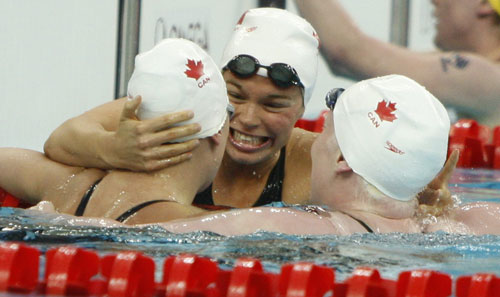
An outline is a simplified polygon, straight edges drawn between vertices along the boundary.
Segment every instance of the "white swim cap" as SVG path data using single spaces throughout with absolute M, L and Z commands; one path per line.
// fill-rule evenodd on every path
M 335 134 L 341 151 L 348 165 L 358 174 L 385 194 L 396 200 L 407 201 L 413 198 L 438 174 L 446 160 L 450 121 L 444 107 L 430 92 L 413 80 L 401 75 L 388 75 L 359 82 L 344 91 L 338 100 L 334 109 Z
M 201 47 L 190 41 L 183 39 L 165 39 L 150 50 L 135 56 L 135 69 L 128 84 L 128 97 L 133 98 L 139 95 L 143 98 L 137 114 L 139 119 L 148 119 L 168 113 L 184 110 L 193 110 L 194 118 L 180 124 L 193 123 L 199 123 L 201 127 L 201 132 L 175 141 L 183 141 L 196 138 L 202 138 L 214 135 L 221 129 L 225 121 L 227 114 L 226 110 L 229 103 L 225 83 L 219 69 L 214 61 Z
M 258 60 L 262 65 L 268 66 L 274 63 L 286 63 L 295 69 L 304 87 L 304 107 L 308 103 L 313 91 L 317 75 L 319 48 L 319 40 L 313 27 L 304 19 L 286 10 L 274 8 L 257 8 L 249 10 L 242 15 L 234 30 L 233 34 L 224 51 L 222 59 L 222 67 L 226 66 L 231 59 L 238 55 L 244 54 L 252 56 Z M 267 70 L 260 68 L 257 74 L 267 77 Z

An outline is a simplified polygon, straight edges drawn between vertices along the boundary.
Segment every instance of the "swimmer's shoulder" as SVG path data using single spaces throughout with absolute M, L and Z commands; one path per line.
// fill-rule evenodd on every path
M 287 160 L 293 161 L 294 164 L 301 164 L 299 163 L 308 164 L 311 162 L 311 149 L 312 145 L 316 138 L 320 134 L 300 129 L 302 128 L 293 128 L 290 139 L 288 142 L 286 150 L 287 156 L 286 155 Z
M 286 148 L 285 171 L 285 178 L 283 184 L 283 201 L 292 204 L 302 204 L 307 203 L 310 198 L 310 177 L 312 168 L 311 151 L 311 147 L 318 134 L 298 128 L 294 128 Z
M 298 149 L 310 149 L 310 148 L 315 140 L 319 134 L 319 133 L 309 131 L 299 128 L 294 128 L 291 135 L 290 139 L 288 143 L 288 146 L 292 147 L 296 147 Z

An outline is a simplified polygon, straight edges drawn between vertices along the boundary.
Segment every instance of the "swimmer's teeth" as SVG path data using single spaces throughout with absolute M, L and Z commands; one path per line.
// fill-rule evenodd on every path
M 264 138 L 263 137 L 251 136 L 240 133 L 236 131 L 234 131 L 233 136 L 233 140 L 234 138 L 237 142 L 254 145 L 258 145 L 264 142 Z

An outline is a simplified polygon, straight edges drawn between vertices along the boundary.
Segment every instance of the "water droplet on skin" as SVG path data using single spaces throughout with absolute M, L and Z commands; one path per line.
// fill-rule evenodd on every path
M 73 174 L 69 176 L 68 176 L 66 180 L 60 185 L 59 186 L 58 185 L 56 189 L 63 192 L 65 194 L 67 194 L 67 188 L 70 183 L 72 180 L 72 179 L 77 175 Z

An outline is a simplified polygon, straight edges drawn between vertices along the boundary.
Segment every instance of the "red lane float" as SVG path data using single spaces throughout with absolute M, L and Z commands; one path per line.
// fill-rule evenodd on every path
M 329 111 L 327 110 L 323 110 L 316 119 L 303 119 L 305 118 L 300 119 L 296 122 L 295 127 L 303 129 L 308 131 L 315 132 L 319 133 L 322 132 L 325 119 L 325 118 Z
M 4 292 L 9 291 L 13 292 L 28 293 L 34 291 L 38 285 L 39 269 L 39 259 L 40 253 L 38 249 L 23 244 L 15 243 L 4 243 L 0 245 L 0 292 Z
M 498 278 L 493 274 L 478 273 L 472 276 L 462 276 L 457 279 L 456 286 L 456 297 L 500 297 L 500 278 Z
M 122 252 L 116 255 L 110 255 L 104 256 L 101 260 L 101 272 L 107 283 L 107 291 L 99 293 L 107 293 L 108 297 L 149 297 L 154 295 L 155 291 L 155 283 L 154 278 L 155 268 L 155 264 L 153 260 L 139 252 L 129 251 L 131 252 Z
M 155 283 L 155 264 L 153 259 L 139 252 L 127 251 L 100 257 L 95 252 L 72 246 L 65 246 L 48 250 L 45 255 L 45 276 L 39 279 L 40 250 L 21 243 L 7 243 L 0 243 L 0 293 L 5 292 L 58 296 L 109 296 L 124 297 L 128 296 L 181 297 L 321 297 L 325 296 L 344 297 L 444 297 L 451 296 L 454 287 L 455 297 L 500 297 L 500 278 L 493 274 L 483 273 L 458 277 L 453 285 L 452 277 L 444 273 L 428 270 L 401 271 L 397 280 L 384 279 L 377 269 L 366 267 L 357 268 L 344 282 L 335 282 L 335 269 L 306 262 L 283 265 L 279 273 L 267 273 L 259 260 L 246 258 L 239 259 L 232 270 L 220 270 L 216 262 L 208 258 L 188 254 L 166 257 L 163 266 L 163 273 L 160 283 Z
M 71 246 L 48 250 L 46 254 L 46 268 L 45 272 L 46 294 L 51 295 L 63 296 L 68 295 L 89 295 L 90 279 L 99 272 L 99 256 L 94 252 Z
M 31 206 L 33 206 L 19 200 L 19 199 L 15 197 L 1 188 L 0 189 L 0 207 L 12 207 L 27 208 Z

